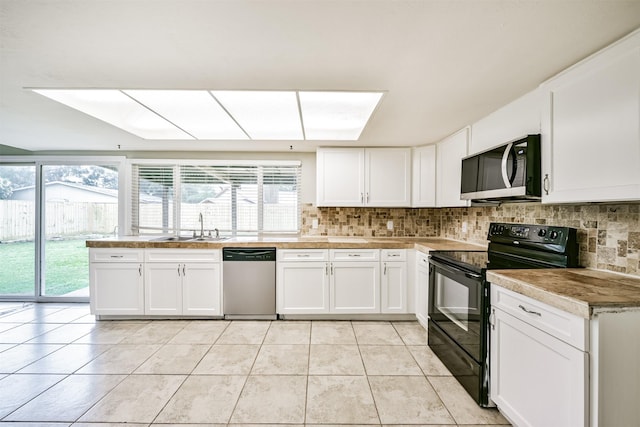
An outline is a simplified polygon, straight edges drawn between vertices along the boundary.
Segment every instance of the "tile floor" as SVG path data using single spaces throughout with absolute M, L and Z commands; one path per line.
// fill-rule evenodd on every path
M 417 322 L 311 321 L 104 321 L 96 322 L 85 304 L 41 304 L 21 305 L 0 303 L 0 427 L 20 426 L 129 426 L 286 424 L 290 427 L 315 424 L 364 425 L 509 425 L 495 409 L 481 409 L 471 399 L 426 345 L 426 332 Z

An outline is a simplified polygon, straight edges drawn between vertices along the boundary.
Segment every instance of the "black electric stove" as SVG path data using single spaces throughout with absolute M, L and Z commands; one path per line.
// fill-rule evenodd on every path
M 572 228 L 538 225 L 491 223 L 487 238 L 489 242 L 488 251 L 435 251 L 430 253 L 428 344 L 480 406 L 488 406 L 489 364 L 488 358 L 489 344 L 489 284 L 486 280 L 486 271 L 490 269 L 521 269 L 578 267 L 578 248 L 576 230 Z

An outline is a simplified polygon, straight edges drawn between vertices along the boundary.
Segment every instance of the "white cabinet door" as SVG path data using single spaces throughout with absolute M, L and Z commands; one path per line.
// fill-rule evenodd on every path
M 416 297 L 415 306 L 416 317 L 422 326 L 427 327 L 428 313 L 428 304 L 429 270 L 428 255 L 421 252 L 417 252 L 416 257 L 416 269 L 415 292 Z
M 390 262 L 382 261 L 381 288 L 381 313 L 408 313 L 407 298 L 407 266 L 406 262 Z
M 600 52 L 543 85 L 546 101 L 542 117 L 543 168 L 544 188 L 542 202 L 547 203 L 584 202 L 636 200 L 640 198 L 640 33 Z
M 559 426 L 588 426 L 587 385 L 585 381 L 588 376 L 588 354 L 494 307 L 494 328 L 491 332 L 491 398 L 502 412 L 516 425 L 536 427 Z
M 171 262 L 167 263 L 145 263 L 145 314 L 150 315 L 178 315 L 182 314 L 182 275 L 184 274 L 182 270 L 184 264 Z
M 144 303 L 143 268 L 141 263 L 130 263 L 108 262 L 102 263 L 90 262 L 90 305 L 91 313 L 95 315 L 144 315 Z
M 317 314 L 329 312 L 329 262 L 279 262 L 277 266 L 277 305 L 278 313 L 285 314 Z
M 467 154 L 469 129 L 465 128 L 437 144 L 437 182 L 436 203 L 438 207 L 453 207 L 468 206 L 468 201 L 460 199 L 461 187 L 461 164 L 462 160 Z
M 220 263 L 192 263 L 183 264 L 182 287 L 182 314 L 187 316 L 191 315 L 208 316 L 222 316 L 222 311 L 221 304 L 222 296 Z
M 362 206 L 364 202 L 365 185 L 364 180 L 364 150 L 359 148 L 318 148 L 317 153 L 317 195 L 317 206 Z
M 412 206 L 415 207 L 432 207 L 436 206 L 436 145 L 431 145 L 417 148 L 413 150 Z
M 380 263 L 377 261 L 373 262 L 369 261 L 364 262 L 360 261 L 346 262 L 332 262 L 331 267 L 330 296 L 330 311 L 333 313 L 380 313 Z
M 374 148 L 365 150 L 365 205 L 375 207 L 409 207 L 411 203 L 411 151 L 407 148 Z

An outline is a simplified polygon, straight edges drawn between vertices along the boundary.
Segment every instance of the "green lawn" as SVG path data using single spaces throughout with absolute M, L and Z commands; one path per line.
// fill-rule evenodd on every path
M 46 255 L 45 270 L 46 281 L 45 295 L 51 296 L 62 295 L 88 286 L 89 281 L 88 251 L 84 240 L 71 240 L 47 241 L 45 251 Z M 0 295 L 33 295 L 34 289 L 34 242 L 20 242 L 18 243 L 6 243 L 0 244 Z

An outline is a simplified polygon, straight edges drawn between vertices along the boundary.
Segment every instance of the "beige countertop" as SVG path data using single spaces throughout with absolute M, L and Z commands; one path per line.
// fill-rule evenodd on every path
M 635 309 L 640 308 L 640 278 L 597 270 L 585 269 L 538 269 L 534 270 L 493 270 L 487 272 L 487 280 L 492 283 L 568 312 L 588 319 L 595 313 L 603 311 L 615 311 L 625 309 Z
M 279 249 L 337 249 L 342 248 L 355 249 L 359 248 L 386 249 L 415 249 L 427 252 L 435 250 L 486 250 L 486 246 L 471 243 L 439 238 L 421 238 L 417 237 L 397 238 L 392 238 L 324 236 L 258 237 L 254 236 L 244 237 L 235 237 L 220 241 L 172 241 L 166 242 L 152 241 L 153 237 L 125 236 L 121 237 L 86 241 L 86 246 L 96 248 L 185 248 L 198 249 L 207 248 L 212 249 L 226 247 L 275 247 Z

